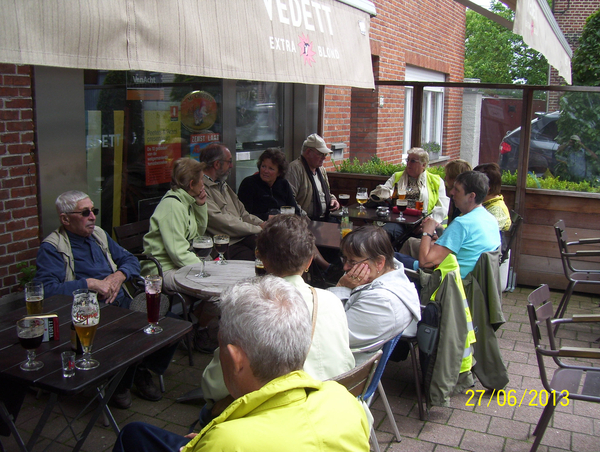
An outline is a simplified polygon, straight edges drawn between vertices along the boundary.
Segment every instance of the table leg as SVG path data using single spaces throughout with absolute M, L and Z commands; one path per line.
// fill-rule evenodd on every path
M 28 442 L 27 447 L 30 451 L 32 449 L 40 435 L 52 411 L 54 406 L 58 400 L 58 395 L 52 392 L 48 401 L 45 407 L 44 411 L 37 424 Z

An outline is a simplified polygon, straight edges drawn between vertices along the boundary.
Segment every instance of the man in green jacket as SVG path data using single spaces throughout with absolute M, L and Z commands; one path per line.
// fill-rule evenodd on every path
M 311 317 L 302 296 L 293 286 L 282 279 L 272 276 L 246 280 L 226 290 L 222 295 L 219 340 L 221 361 L 226 386 L 235 400 L 199 433 L 183 437 L 145 423 L 131 423 L 124 427 L 116 441 L 113 452 L 183 451 L 188 452 L 237 450 L 263 452 L 290 450 L 349 451 L 369 451 L 369 426 L 363 408 L 345 388 L 337 383 L 317 381 L 301 370 L 310 347 L 312 327 Z

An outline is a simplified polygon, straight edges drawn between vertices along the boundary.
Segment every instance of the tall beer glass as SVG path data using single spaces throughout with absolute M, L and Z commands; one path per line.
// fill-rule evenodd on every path
M 147 314 L 149 325 L 145 327 L 143 331 L 147 334 L 156 334 L 160 333 L 164 330 L 158 325 L 160 309 L 160 301 L 162 286 L 162 278 L 158 275 L 152 275 L 145 277 L 145 286 L 146 300 Z
M 83 357 L 75 362 L 76 368 L 82 370 L 88 370 L 93 369 L 99 366 L 99 362 L 91 357 L 91 351 L 94 339 L 99 323 L 100 315 L 100 311 L 97 299 L 97 292 L 89 289 L 79 289 L 73 292 L 72 320 L 83 349 Z

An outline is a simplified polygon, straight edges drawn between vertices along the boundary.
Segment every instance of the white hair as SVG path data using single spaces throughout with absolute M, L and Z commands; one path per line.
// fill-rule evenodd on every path
M 78 202 L 89 197 L 86 193 L 76 190 L 72 190 L 65 192 L 58 196 L 55 202 L 56 209 L 59 215 L 63 213 L 75 211 Z
M 311 344 L 311 321 L 309 312 L 303 297 L 296 288 L 283 279 L 271 275 L 263 277 L 244 280 L 226 289 L 222 294 L 219 304 L 221 315 L 219 330 L 222 345 L 232 344 L 238 346 L 246 353 L 254 376 L 264 383 L 293 371 L 302 369 Z

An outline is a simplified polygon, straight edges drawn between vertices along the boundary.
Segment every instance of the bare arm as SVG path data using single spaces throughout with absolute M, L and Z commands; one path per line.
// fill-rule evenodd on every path
M 451 252 L 448 248 L 435 244 L 432 238 L 428 235 L 424 235 L 422 238 L 419 253 L 419 265 L 424 268 L 433 268 L 440 264 Z M 423 233 L 427 233 L 433 236 L 438 223 L 430 217 L 427 217 L 422 224 Z

